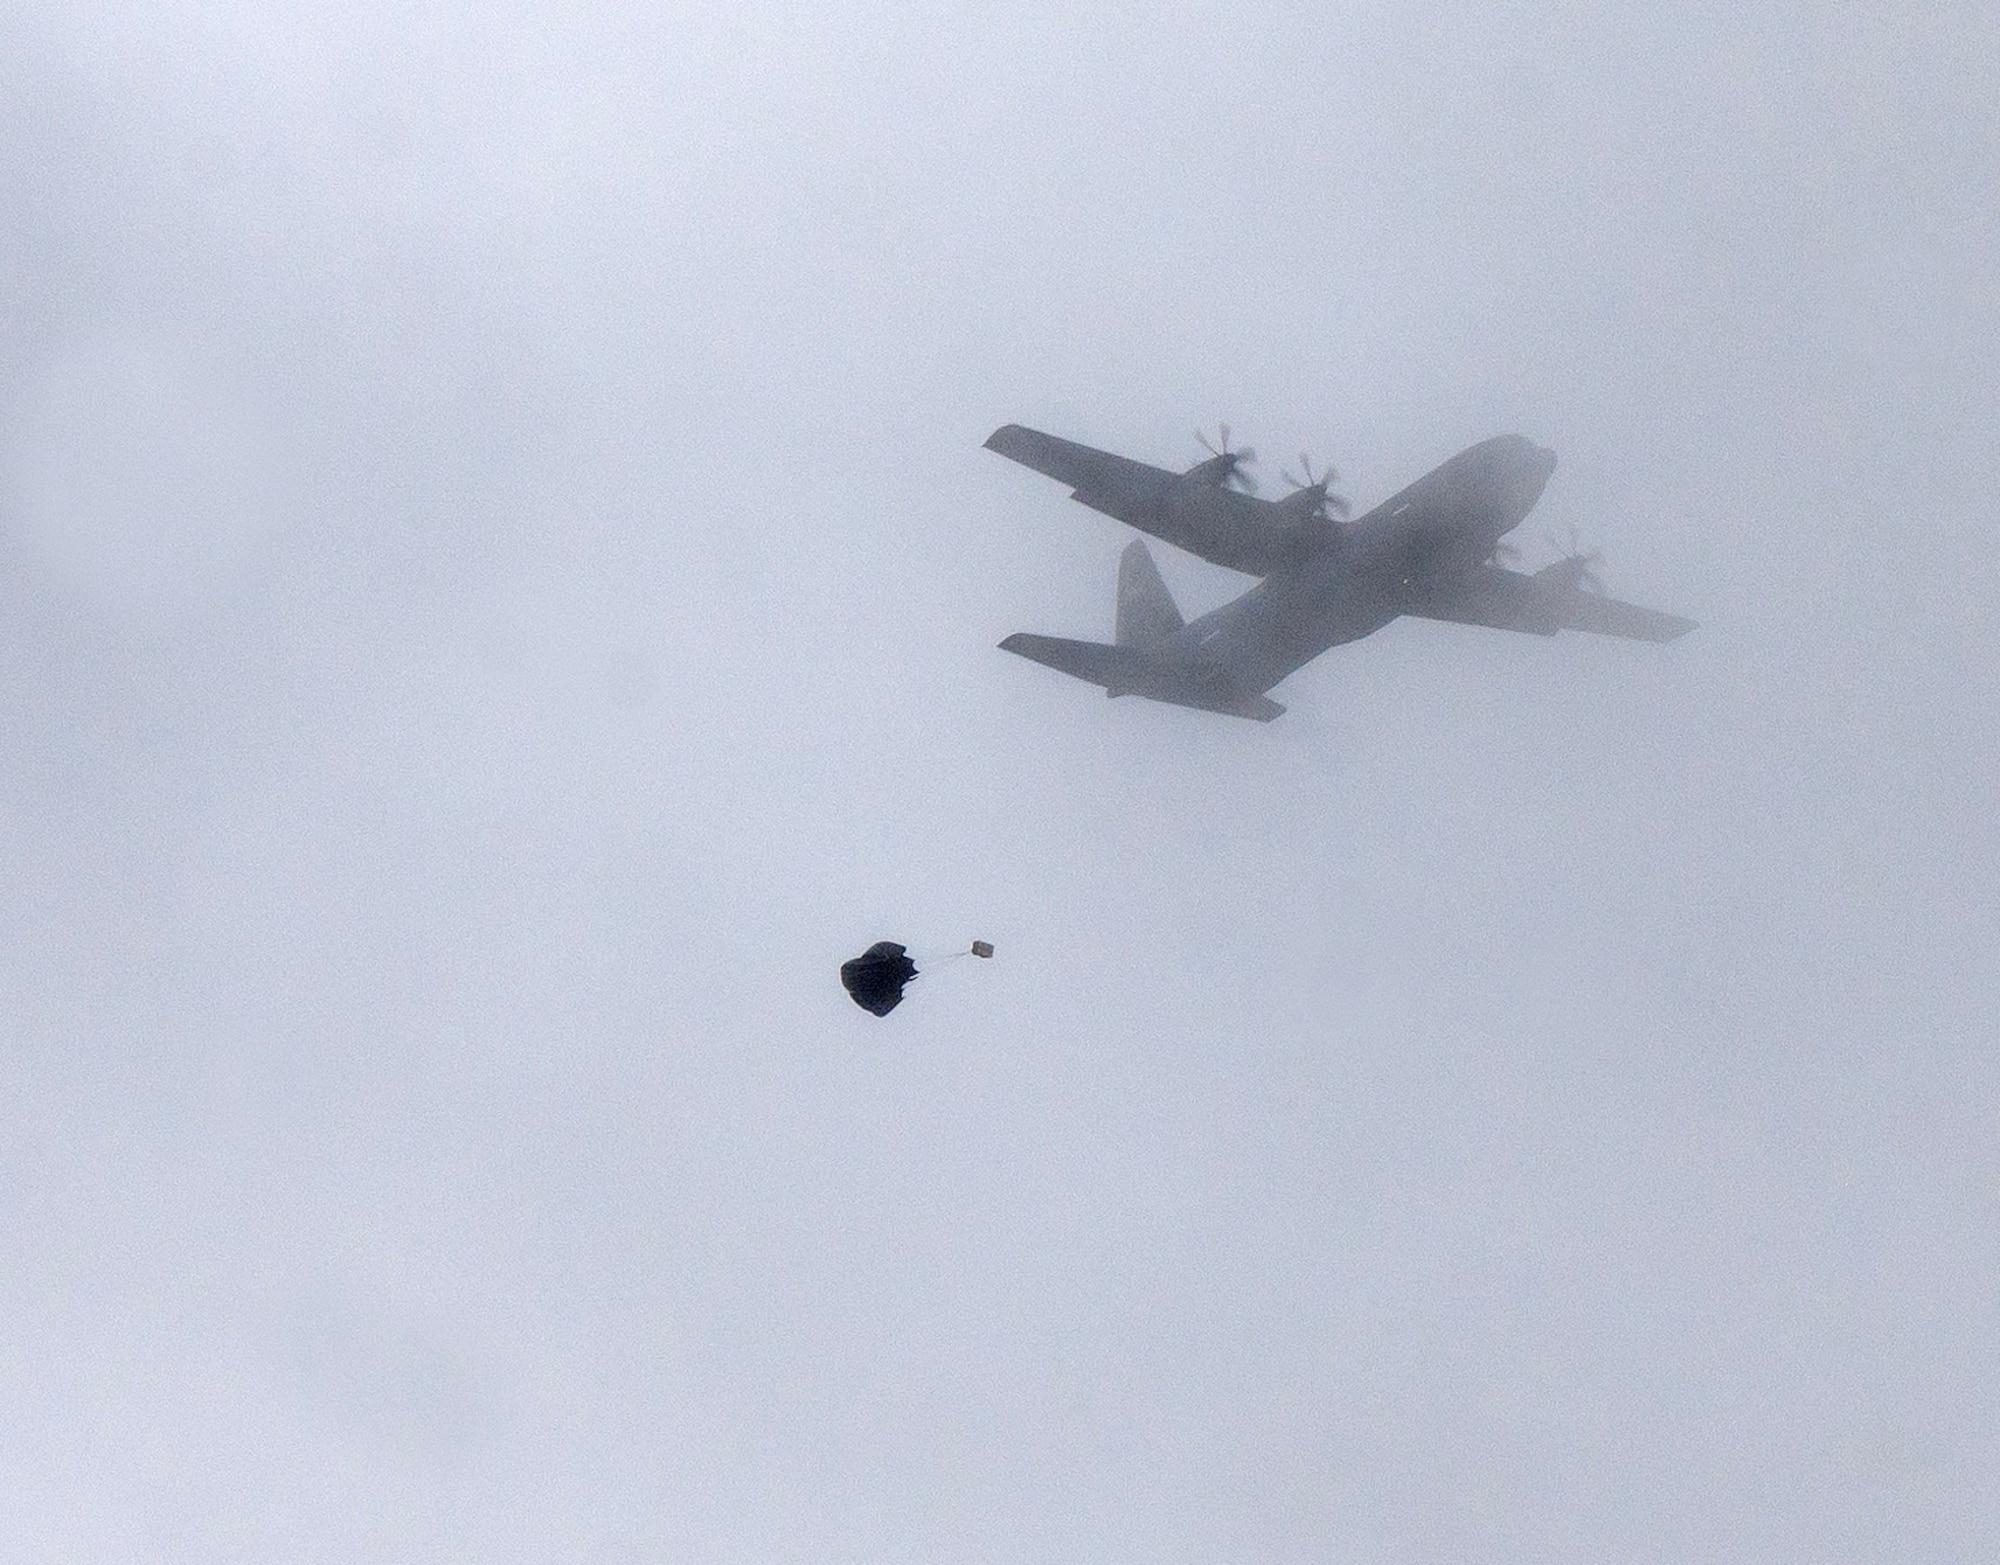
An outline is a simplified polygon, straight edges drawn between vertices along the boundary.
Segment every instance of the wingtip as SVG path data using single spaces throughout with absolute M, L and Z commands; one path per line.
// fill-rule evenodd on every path
M 985 449 L 1001 451 L 1022 431 L 1022 426 L 1015 423 L 1009 423 L 999 427 L 989 435 L 983 443 Z

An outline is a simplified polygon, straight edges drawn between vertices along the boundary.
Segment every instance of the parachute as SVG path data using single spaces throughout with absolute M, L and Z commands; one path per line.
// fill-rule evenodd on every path
M 901 1002 L 905 985 L 919 974 L 904 945 L 889 941 L 879 941 L 865 952 L 841 965 L 840 974 L 842 984 L 856 1004 L 878 1016 L 885 1016 Z
M 885 1016 L 902 1001 L 905 986 L 918 975 L 918 969 L 904 945 L 886 940 L 876 942 L 860 955 L 843 963 L 840 969 L 841 983 L 855 1003 L 878 1017 Z M 993 944 L 983 940 L 975 940 L 968 951 L 955 954 L 991 958 L 994 953 Z

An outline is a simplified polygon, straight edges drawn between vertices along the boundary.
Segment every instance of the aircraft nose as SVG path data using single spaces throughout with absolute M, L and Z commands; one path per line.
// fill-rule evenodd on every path
M 1503 469 L 1545 481 L 1556 467 L 1556 453 L 1525 436 L 1516 434 L 1497 439 L 1493 444 L 1504 447 L 1499 464 Z
M 1556 453 L 1552 450 L 1524 439 L 1517 461 L 1513 485 L 1516 501 L 1522 515 L 1536 502 L 1550 478 L 1556 465 Z

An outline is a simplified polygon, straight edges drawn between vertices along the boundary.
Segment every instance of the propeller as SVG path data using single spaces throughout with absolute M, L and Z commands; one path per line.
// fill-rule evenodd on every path
M 1584 548 L 1576 528 L 1572 526 L 1562 538 L 1553 534 L 1547 535 L 1546 542 L 1556 559 L 1544 574 L 1555 574 L 1570 587 L 1598 593 L 1606 590 L 1598 568 L 1604 563 L 1601 551 Z
M 1230 446 L 1230 427 L 1224 422 L 1217 425 L 1217 439 L 1213 444 L 1203 430 L 1195 430 L 1195 439 L 1221 467 L 1220 482 L 1253 494 L 1257 491 L 1258 483 L 1243 467 L 1256 461 L 1256 452 L 1252 449 L 1232 450 Z
M 1351 507 L 1345 497 L 1331 492 L 1331 485 L 1339 480 L 1337 472 L 1330 464 L 1315 475 L 1312 462 L 1308 455 L 1300 453 L 1299 464 L 1303 476 L 1296 476 L 1289 471 L 1283 471 L 1281 476 L 1299 492 L 1317 492 L 1317 497 L 1313 509 L 1318 515 L 1330 513 L 1343 517 L 1349 514 Z

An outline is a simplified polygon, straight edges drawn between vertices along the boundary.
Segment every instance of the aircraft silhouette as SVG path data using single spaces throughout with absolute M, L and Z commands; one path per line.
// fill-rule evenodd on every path
M 1022 633 L 1006 637 L 1001 648 L 1119 694 L 1267 721 L 1286 710 L 1264 693 L 1330 647 L 1366 636 L 1404 615 L 1547 635 L 1567 628 L 1662 643 L 1696 628 L 1691 620 L 1611 599 L 1595 589 L 1597 557 L 1572 545 L 1544 569 L 1526 574 L 1499 563 L 1512 547 L 1503 540 L 1530 512 L 1555 468 L 1555 454 L 1520 435 L 1499 435 L 1474 445 L 1351 522 L 1331 468 L 1316 476 L 1305 456 L 1292 493 L 1276 502 L 1258 499 L 1243 466 L 1255 453 L 1229 450 L 1227 425 L 1206 459 L 1181 473 L 1162 469 L 1010 423 L 989 436 L 985 447 L 1072 487 L 1072 498 L 1211 562 L 1262 578 L 1241 597 L 1185 623 L 1142 539 L 1128 544 L 1120 563 L 1114 644 Z

